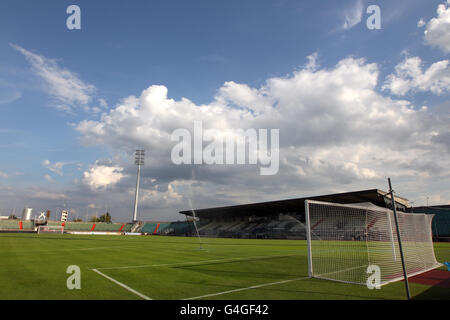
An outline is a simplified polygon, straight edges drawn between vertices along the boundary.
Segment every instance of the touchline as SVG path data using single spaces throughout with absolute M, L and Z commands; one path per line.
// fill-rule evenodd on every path
M 279 129 L 270 129 L 270 153 L 269 148 L 268 129 L 255 129 L 251 128 L 246 130 L 241 129 L 221 131 L 216 129 L 203 129 L 203 125 L 202 121 L 194 121 L 193 139 L 190 131 L 184 128 L 175 129 L 171 136 L 171 141 L 179 142 L 172 148 L 171 155 L 172 162 L 177 165 L 184 164 L 205 164 L 210 165 L 214 164 L 218 165 L 222 164 L 231 165 L 259 165 L 260 169 L 260 175 L 273 175 L 279 172 Z M 205 148 L 202 144 L 206 143 Z

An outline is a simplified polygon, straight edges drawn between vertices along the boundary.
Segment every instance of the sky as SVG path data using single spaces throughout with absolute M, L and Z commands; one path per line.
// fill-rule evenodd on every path
M 146 149 L 145 162 L 141 174 L 138 218 L 142 220 L 182 220 L 181 210 L 257 202 L 376 188 L 387 191 L 387 178 L 391 177 L 396 193 L 412 201 L 414 205 L 450 204 L 450 3 L 445 0 L 418 0 L 376 1 L 354 0 L 332 1 L 266 0 L 118 1 L 43 1 L 3 0 L 0 6 L 0 215 L 9 215 L 14 209 L 18 216 L 24 207 L 32 207 L 35 214 L 48 209 L 55 213 L 66 207 L 70 209 L 70 217 L 84 219 L 109 211 L 114 221 L 132 220 L 137 168 L 134 164 L 134 150 Z M 191 131 L 196 120 L 216 138 L 238 129 L 279 130 L 279 170 L 274 175 L 260 175 L 259 164 L 175 164 L 171 156 L 176 142 L 170 137 L 177 128 Z M 66 11 L 71 4 L 80 7 L 80 29 L 69 29 L 67 23 L 74 11 Z M 379 8 L 380 28 L 369 28 L 374 12 L 368 9 L 371 4 Z

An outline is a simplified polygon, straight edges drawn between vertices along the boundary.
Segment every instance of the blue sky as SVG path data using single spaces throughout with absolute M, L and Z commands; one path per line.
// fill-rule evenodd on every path
M 196 106 L 212 104 L 228 81 L 261 91 L 269 79 L 289 77 L 306 68 L 309 56 L 315 56 L 315 72 L 330 72 L 345 58 L 364 59 L 363 65 L 376 64 L 377 82 L 371 90 L 380 98 L 406 101 L 417 110 L 427 105 L 427 116 L 417 115 L 417 123 L 428 123 L 423 132 L 402 132 L 392 138 L 401 148 L 403 135 L 418 136 L 434 128 L 437 134 L 426 141 L 431 144 L 417 154 L 418 146 L 405 147 L 404 158 L 394 158 L 404 165 L 397 178 L 399 193 L 420 203 L 428 196 L 438 203 L 450 203 L 450 185 L 446 182 L 449 146 L 444 125 L 449 103 L 449 77 L 447 41 L 449 29 L 444 16 L 437 13 L 438 6 L 447 6 L 445 0 L 349 1 L 131 1 L 5 1 L 0 4 L 0 173 L 0 186 L 9 196 L 0 198 L 0 207 L 7 211 L 14 207 L 34 206 L 38 211 L 68 203 L 75 212 L 84 212 L 87 206 L 100 211 L 106 206 L 115 207 L 117 220 L 126 220 L 133 201 L 128 195 L 134 185 L 133 166 L 127 164 L 127 153 L 138 147 L 132 137 L 109 124 L 110 133 L 92 144 L 93 127 L 79 129 L 83 120 L 106 124 L 103 115 L 115 110 L 129 96 L 141 97 L 142 91 L 155 84 L 168 88 L 168 98 L 177 101 L 187 98 Z M 253 177 L 244 181 L 218 179 L 217 175 L 199 172 L 196 179 L 187 179 L 185 174 L 170 165 L 153 167 L 151 155 L 144 173 L 144 188 L 148 193 L 148 200 L 143 200 L 143 218 L 176 219 L 178 210 L 185 209 L 189 196 L 185 186 L 201 181 L 202 186 L 195 193 L 194 206 L 222 205 L 262 200 L 269 192 L 271 199 L 368 188 L 385 188 L 385 174 L 358 159 L 349 162 L 329 163 L 326 168 L 352 167 L 377 172 L 372 177 L 327 181 L 320 178 L 328 174 L 318 167 L 310 168 L 309 179 L 289 181 L 281 176 L 266 183 L 273 189 L 260 188 Z M 66 95 L 64 99 L 73 99 L 70 112 L 57 108 L 62 98 L 36 69 L 29 57 L 45 59 L 45 72 L 64 73 L 77 83 L 92 89 Z M 103 166 L 122 173 L 103 189 L 89 189 L 89 172 Z M 366 26 L 368 4 L 377 4 L 381 10 L 381 30 L 369 30 Z M 81 8 L 81 30 L 68 30 L 66 8 L 75 3 Z M 298 158 L 308 155 L 300 141 L 292 141 L 285 146 L 299 148 Z M 440 162 L 430 163 L 425 150 L 433 147 L 443 152 L 434 154 Z M 407 88 L 397 89 L 392 81 L 386 84 L 390 75 L 396 75 L 396 84 L 408 78 Z M 423 74 L 414 73 L 413 61 L 408 58 L 419 58 Z M 395 74 L 395 68 L 405 62 L 404 74 Z M 422 177 L 418 168 L 426 168 L 434 172 Z M 232 92 L 228 109 L 236 104 L 236 94 Z M 327 134 L 340 136 L 343 131 L 337 127 Z M 142 142 L 150 155 L 156 146 Z M 439 62 L 439 72 L 426 77 L 435 69 L 430 66 Z M 121 118 L 116 121 L 126 126 L 132 120 Z M 439 28 L 433 26 L 430 20 L 440 18 Z M 120 203 L 114 203 L 115 193 L 122 195 Z M 375 141 L 358 141 L 374 148 Z M 87 95 L 89 102 L 84 104 L 79 95 Z M 240 194 L 234 194 L 236 184 L 242 187 Z M 312 108 L 322 102 L 308 101 Z M 337 145 L 346 148 L 348 139 Z M 304 96 L 295 103 L 307 103 Z M 433 173 L 441 178 L 437 184 Z M 298 118 L 298 124 L 308 119 Z M 101 111 L 91 112 L 95 106 Z M 418 157 L 413 164 L 411 157 Z

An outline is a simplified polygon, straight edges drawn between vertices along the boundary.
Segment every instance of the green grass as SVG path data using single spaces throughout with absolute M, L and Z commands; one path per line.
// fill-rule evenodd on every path
M 360 285 L 351 285 L 329 281 L 307 278 L 307 254 L 305 241 L 291 240 L 203 239 L 203 250 L 199 250 L 198 238 L 151 236 L 103 236 L 31 234 L 0 234 L 0 299 L 141 299 L 134 294 L 92 270 L 97 269 L 104 274 L 153 299 L 184 299 L 228 291 L 234 292 L 207 297 L 208 299 L 405 299 L 403 281 L 384 286 L 379 290 L 370 290 Z M 419 299 L 449 299 L 448 289 L 410 283 L 412 296 Z M 66 270 L 69 265 L 78 265 L 81 269 L 81 290 L 68 290 L 66 286 L 67 275 Z M 450 261 L 450 244 L 436 243 L 435 250 L 438 261 Z M 238 289 L 291 279 L 298 280 L 244 290 Z

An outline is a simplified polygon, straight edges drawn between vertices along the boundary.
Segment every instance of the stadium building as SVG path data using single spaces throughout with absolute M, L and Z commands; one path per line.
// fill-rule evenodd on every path
M 130 223 L 119 223 L 58 221 L 46 220 L 44 226 L 58 232 L 81 234 L 134 234 L 180 236 L 197 236 L 196 227 L 201 236 L 210 237 L 241 238 L 284 239 L 305 239 L 305 200 L 312 200 L 343 204 L 375 205 L 379 207 L 392 208 L 392 203 L 389 193 L 378 189 L 356 191 L 283 200 L 219 207 L 179 211 L 185 216 L 183 221 L 138 221 Z M 450 205 L 411 207 L 408 199 L 396 195 L 395 200 L 397 210 L 401 212 L 423 213 L 434 215 L 432 226 L 433 237 L 435 241 L 450 241 Z M 41 221 L 23 215 L 21 219 L 0 219 L 0 232 L 38 232 Z M 195 225 L 193 220 L 198 220 Z
M 354 204 L 356 203 L 368 205 L 372 204 L 380 207 L 391 208 L 392 204 L 389 193 L 378 189 L 357 191 L 300 198 L 257 203 L 181 211 L 180 213 L 185 215 L 191 218 L 195 217 L 199 219 L 198 230 L 200 235 L 211 237 L 256 238 L 289 239 L 305 239 L 305 200 L 312 200 L 335 203 L 346 204 Z M 396 210 L 405 212 L 409 210 L 410 204 L 406 198 L 395 196 Z

